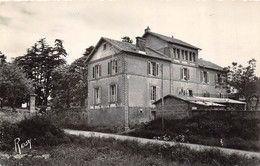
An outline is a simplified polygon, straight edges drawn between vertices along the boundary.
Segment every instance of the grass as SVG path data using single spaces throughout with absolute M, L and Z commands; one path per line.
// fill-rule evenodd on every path
M 160 137 L 160 139 L 165 139 L 190 143 L 200 144 L 213 146 L 217 146 L 235 149 L 245 150 L 252 151 L 260 151 L 260 119 L 247 119 L 243 117 L 228 115 L 223 116 L 219 116 L 207 114 L 207 115 L 196 116 L 189 119 L 175 120 L 165 120 L 165 131 L 161 131 L 161 119 L 154 120 L 147 124 L 142 126 L 134 131 L 126 134 L 129 135 L 138 137 L 149 138 Z M 180 140 L 180 136 L 184 136 L 184 139 Z M 222 145 L 220 140 L 222 140 Z M 164 138 L 161 136 L 165 136 Z
M 191 150 L 187 147 L 177 146 L 155 145 L 151 144 L 145 145 L 139 145 L 138 142 L 130 141 L 119 141 L 114 139 L 94 138 L 89 138 L 73 136 L 70 136 L 71 144 L 63 144 L 56 146 L 39 147 L 35 148 L 31 151 L 27 151 L 27 153 L 35 155 L 50 154 L 50 158 L 46 159 L 42 158 L 26 157 L 19 159 L 10 158 L 9 160 L 5 159 L 0 160 L 0 164 L 7 166 L 20 165 L 35 166 L 33 165 L 43 166 L 47 165 L 54 166 L 67 166 L 72 165 L 76 166 L 85 165 L 101 166 L 106 165 L 116 165 L 123 166 L 127 165 L 132 166 L 150 166 L 154 165 L 175 166 L 199 166 L 203 165 L 207 166 L 210 165 L 215 166 L 224 165 L 233 166 L 231 165 L 243 166 L 245 165 L 256 166 L 260 164 L 260 159 L 248 158 L 244 156 L 234 155 L 229 156 L 221 153 L 220 151 L 214 150 L 199 152 Z

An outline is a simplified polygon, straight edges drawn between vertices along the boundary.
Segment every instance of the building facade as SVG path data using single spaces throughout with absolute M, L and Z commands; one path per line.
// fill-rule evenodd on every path
M 198 57 L 199 48 L 187 43 L 172 37 L 168 37 L 151 31 L 148 27 L 142 37 L 137 37 L 135 45 L 127 42 L 123 42 L 102 37 L 99 41 L 87 60 L 89 70 L 88 77 L 88 122 L 92 125 L 107 125 L 127 128 L 153 119 L 156 113 L 153 108 L 156 107 L 152 104 L 162 97 L 170 94 L 178 96 L 195 96 L 214 97 L 222 98 L 226 96 L 226 73 L 222 67 L 208 61 L 203 60 Z

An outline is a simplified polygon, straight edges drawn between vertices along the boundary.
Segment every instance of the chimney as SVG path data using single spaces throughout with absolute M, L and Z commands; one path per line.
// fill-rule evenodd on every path
M 141 37 L 136 37 L 136 50 L 141 51 L 145 51 L 146 39 Z
M 149 25 L 145 30 L 145 32 L 149 32 L 151 29 L 150 30 Z

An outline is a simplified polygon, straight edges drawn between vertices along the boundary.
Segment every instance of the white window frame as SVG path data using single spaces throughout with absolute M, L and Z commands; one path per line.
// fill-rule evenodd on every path
M 201 82 L 204 83 L 209 84 L 210 81 L 209 76 L 209 72 L 205 71 L 202 70 L 201 73 L 201 78 L 202 78 Z
M 101 64 L 97 64 L 93 66 L 92 69 L 93 70 L 92 73 L 92 78 L 97 78 L 101 77 Z
M 190 79 L 190 72 L 188 68 L 181 68 L 181 74 L 180 72 L 181 76 L 181 80 L 185 81 L 189 81 Z M 186 71 L 186 72 L 185 73 L 185 71 Z
M 159 63 L 148 61 L 148 75 L 155 76 L 159 76 Z
M 117 92 L 117 84 L 113 84 L 109 85 L 108 95 L 109 93 L 108 98 L 108 102 L 111 103 L 116 103 L 117 101 L 118 96 L 116 95 L 118 95 Z
M 93 103 L 94 105 L 98 105 L 101 104 L 101 87 L 94 87 L 93 90 Z

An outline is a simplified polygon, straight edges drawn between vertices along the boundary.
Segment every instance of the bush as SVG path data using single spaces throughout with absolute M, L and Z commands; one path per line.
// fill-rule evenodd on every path
M 166 135 L 172 138 L 175 138 L 180 135 L 185 135 L 185 142 L 214 146 L 222 146 L 220 140 L 221 138 L 224 143 L 223 147 L 239 149 L 243 150 L 247 150 L 260 151 L 260 144 L 256 142 L 259 141 L 260 135 L 260 120 L 256 118 L 249 119 L 242 116 L 229 114 L 224 114 L 221 116 L 211 113 L 213 114 L 206 114 L 193 117 L 189 119 L 181 119 L 171 120 L 165 119 L 165 131 L 161 131 L 161 119 L 157 119 L 152 121 L 136 130 L 132 132 L 128 133 L 128 135 L 147 138 L 160 137 Z
M 69 139 L 62 130 L 57 127 L 51 123 L 51 121 L 46 118 L 40 116 L 36 116 L 29 119 L 25 119 L 20 122 L 16 124 L 12 124 L 8 122 L 6 122 L 2 123 L 2 129 L 4 134 L 3 137 L 2 143 L 1 150 L 10 150 L 14 145 L 14 139 L 16 138 L 20 138 L 20 143 L 24 143 L 27 140 L 31 139 L 32 143 L 32 146 L 52 146 L 57 145 L 63 143 L 69 142 Z

